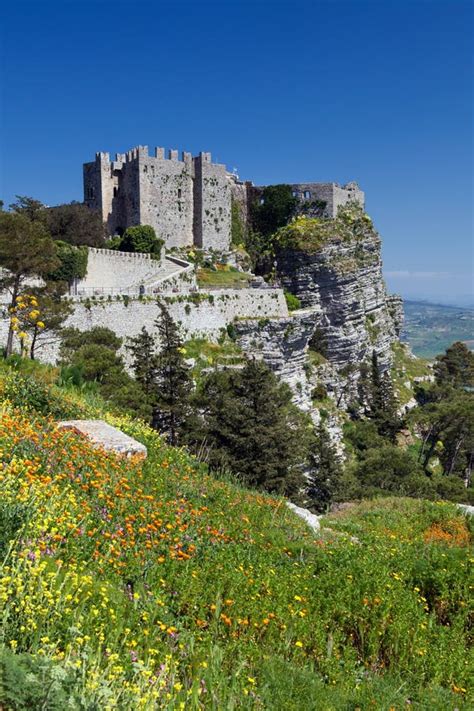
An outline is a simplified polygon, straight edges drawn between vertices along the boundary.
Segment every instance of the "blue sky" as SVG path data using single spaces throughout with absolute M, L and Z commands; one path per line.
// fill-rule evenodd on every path
M 198 151 L 210 150 L 215 158 L 257 183 L 357 180 L 366 193 L 368 209 L 382 235 L 385 271 L 389 287 L 404 295 L 448 302 L 472 301 L 472 3 L 467 1 L 327 1 L 179 2 L 111 1 L 10 2 L 3 5 L 2 67 L 1 196 L 8 205 L 16 193 L 35 196 L 49 205 L 82 198 L 82 163 L 92 159 L 96 150 L 123 151 L 137 144 Z

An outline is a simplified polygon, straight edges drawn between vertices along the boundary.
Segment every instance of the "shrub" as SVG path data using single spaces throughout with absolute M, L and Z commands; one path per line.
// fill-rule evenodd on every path
M 121 239 L 120 246 L 120 250 L 127 252 L 148 253 L 159 257 L 165 240 L 157 237 L 153 227 L 146 225 L 138 225 L 126 229 Z
M 285 291 L 284 293 L 287 305 L 289 311 L 292 311 L 297 310 L 301 308 L 301 302 L 299 298 L 286 290 Z
M 51 281 L 58 281 L 71 282 L 75 279 L 80 279 L 84 278 L 87 272 L 88 258 L 88 251 L 86 246 L 77 247 L 65 242 L 59 240 L 55 242 L 57 250 L 57 255 L 61 265 L 47 276 Z

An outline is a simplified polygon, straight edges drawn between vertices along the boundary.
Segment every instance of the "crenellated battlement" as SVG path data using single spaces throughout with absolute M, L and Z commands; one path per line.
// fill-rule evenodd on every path
M 127 163 L 141 159 L 180 162 L 185 163 L 189 163 L 193 161 L 198 161 L 210 164 L 212 163 L 212 156 L 210 152 L 201 152 L 196 156 L 193 157 L 192 153 L 182 150 L 180 158 L 178 149 L 166 149 L 163 147 L 154 147 L 154 155 L 150 155 L 148 146 L 143 146 L 139 145 L 132 148 L 124 153 L 116 153 L 114 163 Z M 96 160 L 100 163 L 111 163 L 109 152 L 95 152 Z
M 257 200 L 264 200 L 264 187 L 240 181 L 235 174 L 227 172 L 225 165 L 213 162 L 211 152 L 202 151 L 193 157 L 191 152 L 157 146 L 151 152 L 147 145 L 137 145 L 123 153 L 117 153 L 113 162 L 108 152 L 98 152 L 94 162 L 84 164 L 84 190 L 85 202 L 90 208 L 100 211 L 111 235 L 122 234 L 127 227 L 137 225 L 151 225 L 168 248 L 194 246 L 205 249 L 228 250 L 231 242 L 231 199 L 237 204 L 243 224 L 248 224 L 250 206 Z M 340 207 L 354 201 L 364 207 L 365 195 L 356 183 L 315 182 L 290 185 L 302 213 L 309 216 L 335 218 Z
M 201 152 L 194 158 L 191 152 L 157 147 L 150 154 L 148 146 L 138 145 L 123 153 L 117 153 L 113 162 L 108 152 L 97 152 L 94 162 L 84 164 L 84 190 L 85 202 L 89 207 L 100 211 L 111 235 L 120 234 L 129 226 L 144 224 L 152 226 L 168 247 L 181 247 L 194 245 L 221 250 L 229 249 L 231 228 L 231 192 L 225 166 L 212 162 L 211 152 Z
M 150 261 L 152 260 L 156 262 L 156 258 L 153 258 L 151 254 L 145 253 L 137 253 L 120 251 L 116 250 L 104 249 L 89 247 L 88 249 L 89 253 L 111 257 L 123 261 L 124 259 L 128 260 L 141 261 Z

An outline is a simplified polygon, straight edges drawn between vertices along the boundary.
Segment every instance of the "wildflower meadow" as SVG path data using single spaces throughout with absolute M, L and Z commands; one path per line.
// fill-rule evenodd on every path
M 456 709 L 472 705 L 468 685 L 472 670 L 472 581 L 467 568 L 472 561 L 470 522 L 453 505 L 404 499 L 377 499 L 359 504 L 325 519 L 318 537 L 287 508 L 284 500 L 241 488 L 227 476 L 213 477 L 184 450 L 167 446 L 154 431 L 139 421 L 106 411 L 98 398 L 55 385 L 55 370 L 32 365 L 25 375 L 18 366 L 0 370 L 1 419 L 0 424 L 0 666 L 0 707 L 7 709 L 388 709 Z M 55 428 L 57 418 L 70 417 L 101 417 L 147 445 L 148 459 L 125 459 L 95 448 L 72 432 Z

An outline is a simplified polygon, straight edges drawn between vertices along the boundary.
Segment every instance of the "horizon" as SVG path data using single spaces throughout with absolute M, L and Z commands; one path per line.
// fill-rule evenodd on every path
M 469 200 L 472 184 L 472 90 L 470 42 L 471 3 L 403 1 L 399 3 L 345 2 L 292 3 L 282 2 L 232 3 L 224 7 L 211 1 L 198 5 L 139 2 L 135 5 L 105 2 L 21 3 L 4 8 L 2 176 L 1 196 L 8 206 L 16 194 L 30 195 L 50 205 L 82 199 L 82 163 L 92 160 L 96 151 L 121 152 L 136 144 L 212 152 L 213 158 L 256 184 L 357 181 L 366 194 L 366 207 L 382 237 L 384 273 L 389 289 L 408 299 L 460 305 L 472 304 L 472 208 Z

